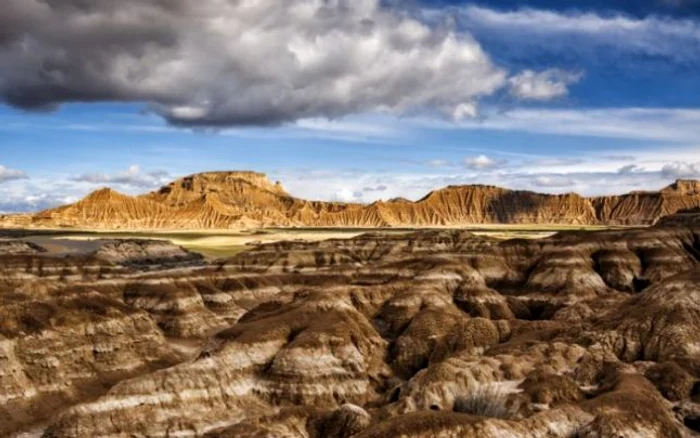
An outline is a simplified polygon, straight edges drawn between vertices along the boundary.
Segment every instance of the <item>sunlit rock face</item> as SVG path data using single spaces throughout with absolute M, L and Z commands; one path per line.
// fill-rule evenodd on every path
M 687 437 L 697 433 L 700 399 L 700 229 L 676 226 L 621 231 L 565 232 L 546 239 L 500 241 L 460 231 L 426 231 L 402 234 L 369 233 L 350 240 L 277 243 L 259 246 L 228 260 L 209 262 L 170 244 L 150 241 L 103 242 L 91 253 L 58 257 L 16 240 L 0 259 L 0 436 L 28 432 L 49 437 L 207 436 L 212 437 Z
M 297 198 L 287 193 L 279 182 L 272 182 L 264 174 L 247 171 L 202 172 L 176 180 L 154 192 L 138 196 L 128 196 L 107 188 L 96 191 L 76 203 L 29 215 L 0 215 L 0 227 L 116 229 L 219 229 L 280 226 L 343 227 L 450 227 L 487 224 L 645 225 L 653 225 L 662 218 L 687 209 L 700 208 L 700 181 L 680 180 L 660 191 L 631 193 L 613 196 L 587 198 L 573 193 L 556 195 L 506 189 L 494 186 L 476 185 L 451 186 L 430 192 L 423 198 L 414 202 L 404 199 L 397 199 L 366 204 L 312 201 Z M 672 223 L 689 221 L 689 215 L 680 219 L 668 219 Z

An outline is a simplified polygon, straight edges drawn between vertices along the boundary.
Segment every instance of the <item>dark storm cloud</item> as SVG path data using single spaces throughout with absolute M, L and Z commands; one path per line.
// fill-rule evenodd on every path
M 270 125 L 312 117 L 338 117 L 357 112 L 378 111 L 400 114 L 426 110 L 439 112 L 450 118 L 465 115 L 461 108 L 474 107 L 480 97 L 494 93 L 506 83 L 506 73 L 493 65 L 477 43 L 468 36 L 425 25 L 381 4 L 378 0 L 259 0 L 254 2 L 237 0 L 203 0 L 195 2 L 182 0 L 4 0 L 0 17 L 0 99 L 14 106 L 34 110 L 52 109 L 63 103 L 102 101 L 143 102 L 174 125 L 193 126 Z

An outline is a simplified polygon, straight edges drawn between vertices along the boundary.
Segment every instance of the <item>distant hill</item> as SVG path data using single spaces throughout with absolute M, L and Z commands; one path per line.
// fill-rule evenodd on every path
M 473 224 L 623 225 L 652 225 L 665 216 L 672 215 L 679 211 L 700 207 L 700 181 L 680 180 L 659 191 L 630 193 L 625 195 L 586 198 L 573 193 L 554 195 L 511 190 L 493 186 L 478 185 L 450 186 L 430 193 L 419 201 L 413 202 L 401 198 L 367 204 L 309 201 L 293 197 L 278 183 L 273 183 L 262 173 L 233 171 L 195 174 L 175 181 L 157 191 L 139 196 L 128 196 L 109 189 L 98 190 L 76 203 L 30 215 L 5 216 L 0 221 L 3 226 L 89 228 L 94 229 L 218 229 L 250 227 L 297 226 L 350 227 L 397 227 L 462 226 Z

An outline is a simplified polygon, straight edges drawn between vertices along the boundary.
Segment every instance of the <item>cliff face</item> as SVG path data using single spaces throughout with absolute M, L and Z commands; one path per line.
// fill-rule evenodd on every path
M 452 186 L 432 192 L 417 202 L 399 199 L 367 205 L 310 201 L 295 198 L 286 192 L 280 184 L 270 182 L 264 174 L 249 172 L 213 172 L 193 175 L 175 181 L 155 192 L 135 197 L 120 194 L 109 189 L 99 190 L 75 204 L 45 211 L 29 217 L 7 217 L 0 219 L 0 225 L 11 226 L 67 227 L 109 229 L 219 229 L 249 227 L 292 226 L 357 227 L 404 227 L 461 226 L 472 224 L 556 224 L 579 225 L 651 225 L 663 217 L 682 210 L 700 206 L 700 182 L 681 180 L 657 192 L 635 192 L 618 196 L 587 198 L 574 194 L 551 195 L 482 185 Z

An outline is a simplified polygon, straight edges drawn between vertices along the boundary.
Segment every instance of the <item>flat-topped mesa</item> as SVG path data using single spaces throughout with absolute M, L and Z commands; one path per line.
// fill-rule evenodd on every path
M 219 172 L 206 172 L 190 175 L 177 180 L 162 188 L 158 193 L 168 193 L 179 190 L 196 193 L 202 195 L 207 193 L 238 189 L 243 184 L 245 184 L 280 195 L 288 195 L 282 186 L 279 182 L 274 183 L 270 181 L 266 174 L 249 171 L 223 171 Z
M 687 180 L 679 179 L 672 184 L 662 190 L 663 193 L 675 193 L 681 195 L 700 195 L 700 181 L 696 180 Z

